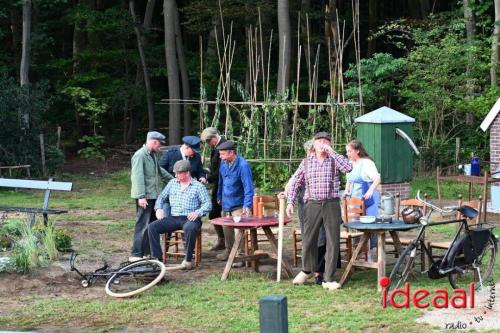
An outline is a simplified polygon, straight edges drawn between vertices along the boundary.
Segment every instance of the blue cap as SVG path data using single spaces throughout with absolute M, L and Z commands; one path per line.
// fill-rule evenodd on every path
M 201 141 L 199 137 L 195 136 L 184 136 L 182 139 L 183 143 L 192 148 L 195 152 L 200 153 L 201 149 L 200 148 L 200 143 Z

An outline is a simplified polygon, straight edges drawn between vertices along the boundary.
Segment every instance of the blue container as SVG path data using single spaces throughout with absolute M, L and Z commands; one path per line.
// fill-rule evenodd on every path
M 480 176 L 480 164 L 479 157 L 474 156 L 471 160 L 471 175 L 474 176 Z

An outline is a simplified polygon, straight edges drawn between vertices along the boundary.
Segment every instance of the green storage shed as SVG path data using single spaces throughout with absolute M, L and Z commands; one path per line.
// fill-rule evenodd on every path
M 357 139 L 362 142 L 368 152 L 373 159 L 381 175 L 381 183 L 385 184 L 390 183 L 399 183 L 411 181 L 413 174 L 413 153 L 412 148 L 413 126 L 415 119 L 394 110 L 388 107 L 382 107 L 355 119 L 357 126 Z M 407 142 L 408 137 L 411 143 Z M 406 140 L 404 137 L 406 132 Z

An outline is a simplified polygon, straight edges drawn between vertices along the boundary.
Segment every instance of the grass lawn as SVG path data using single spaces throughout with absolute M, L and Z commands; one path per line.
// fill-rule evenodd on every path
M 136 297 L 128 299 L 114 299 L 105 295 L 102 285 L 87 289 L 81 288 L 74 273 L 66 272 L 53 283 L 63 283 L 62 291 L 52 291 L 50 280 L 40 280 L 43 288 L 9 293 L 8 288 L 0 289 L 0 329 L 18 330 L 107 332 L 112 331 L 195 332 L 259 332 L 259 298 L 268 295 L 287 295 L 289 328 L 290 332 L 338 332 L 349 331 L 372 332 L 429 332 L 433 328 L 424 324 L 416 323 L 415 319 L 427 311 L 414 308 L 407 309 L 381 308 L 381 294 L 376 291 L 376 272 L 372 270 L 356 271 L 342 289 L 334 291 L 326 291 L 317 285 L 293 286 L 290 279 L 278 283 L 274 281 L 274 273 L 255 273 L 248 271 L 232 271 L 227 281 L 220 282 L 220 271 L 212 269 L 210 260 L 203 259 L 201 267 L 191 272 L 177 272 L 169 280 Z M 128 171 L 121 171 L 102 178 L 65 176 L 61 180 L 74 182 L 74 191 L 70 193 L 54 193 L 50 207 L 70 208 L 73 212 L 57 218 L 60 224 L 72 233 L 74 246 L 78 251 L 91 257 L 110 256 L 117 253 L 126 258 L 134 222 L 132 201 L 129 197 L 129 184 Z M 41 205 L 41 193 L 0 191 L 0 200 L 3 205 L 17 205 L 36 206 Z M 432 290 L 439 288 L 451 289 L 447 279 L 431 280 L 423 274 L 412 281 L 412 288 L 425 288 Z M 38 281 L 36 273 L 23 275 L 0 273 L 0 285 L 14 279 L 25 281 Z M 432 180 L 417 179 L 414 186 L 430 193 Z M 449 226 L 434 231 L 444 235 L 451 233 Z M 444 192 L 451 197 L 455 195 L 454 190 Z M 116 217 L 125 211 L 128 218 Z M 497 282 L 500 277 L 495 271 Z

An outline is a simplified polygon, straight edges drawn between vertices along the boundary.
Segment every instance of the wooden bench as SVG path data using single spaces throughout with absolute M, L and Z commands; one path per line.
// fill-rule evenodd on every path
M 44 190 L 44 201 L 41 208 L 14 207 L 10 206 L 0 206 L 0 211 L 11 212 L 20 212 L 29 214 L 31 225 L 33 225 L 35 221 L 35 214 L 42 214 L 44 219 L 44 224 L 47 225 L 48 221 L 48 214 L 57 214 L 66 213 L 68 210 L 54 209 L 48 209 L 51 191 L 72 191 L 72 183 L 68 182 L 55 182 L 52 177 L 47 181 L 16 179 L 0 178 L 0 187 L 30 189 Z

